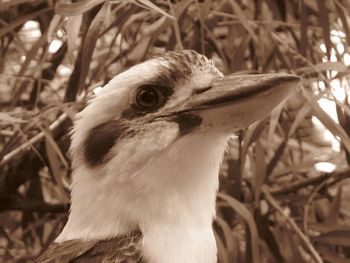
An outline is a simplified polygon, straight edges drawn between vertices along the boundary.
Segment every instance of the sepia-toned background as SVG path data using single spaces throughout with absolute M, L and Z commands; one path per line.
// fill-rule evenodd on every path
M 242 74 L 278 72 L 287 72 L 299 75 L 304 79 L 286 103 L 274 110 L 271 115 L 232 137 L 220 174 L 220 191 L 217 202 L 217 218 L 214 225 L 220 263 L 321 262 L 350 263 L 350 131 L 350 4 L 349 0 L 185 0 L 181 1 L 117 0 L 112 1 L 98 0 L 68 1 L 40 0 L 0 0 L 0 262 L 32 262 L 53 240 L 63 227 L 68 214 L 71 172 L 69 151 L 69 133 L 75 113 L 82 109 L 90 97 L 112 78 L 127 68 L 157 54 L 170 50 L 193 49 L 213 59 L 222 72 Z

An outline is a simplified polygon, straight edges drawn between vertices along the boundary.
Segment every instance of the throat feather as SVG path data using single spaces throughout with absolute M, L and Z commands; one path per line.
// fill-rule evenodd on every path
M 102 169 L 92 170 L 83 166 L 76 168 L 73 178 L 72 204 L 69 219 L 57 242 L 78 238 L 87 240 L 98 239 L 108 239 L 131 232 L 138 228 L 143 232 L 143 243 L 142 254 L 152 262 L 170 263 L 175 262 L 215 262 L 216 254 L 216 246 L 212 228 L 212 221 L 215 214 L 215 202 L 218 183 L 218 172 L 223 154 L 226 146 L 227 138 L 213 134 L 203 134 L 196 136 L 189 134 L 179 137 L 158 154 L 153 154 L 146 166 L 141 166 L 135 170 L 122 170 L 125 164 L 112 159 Z M 184 255 L 194 255 L 188 261 Z

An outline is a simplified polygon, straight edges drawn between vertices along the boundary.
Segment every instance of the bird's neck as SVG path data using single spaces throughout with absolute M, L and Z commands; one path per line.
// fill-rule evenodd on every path
M 218 174 L 219 168 L 226 144 L 226 139 L 208 135 L 206 136 L 180 139 L 155 159 L 154 157 L 141 172 L 137 174 L 130 175 L 130 180 L 118 180 L 118 170 L 113 174 L 92 174 L 82 167 L 77 168 L 74 175 L 71 210 L 68 222 L 56 242 L 60 242 L 72 239 L 106 239 L 125 234 L 135 229 L 140 229 L 143 234 L 143 256 L 151 262 L 162 262 L 166 263 L 175 262 L 216 262 L 216 246 L 212 228 L 212 221 L 215 214 L 215 202 L 218 183 Z

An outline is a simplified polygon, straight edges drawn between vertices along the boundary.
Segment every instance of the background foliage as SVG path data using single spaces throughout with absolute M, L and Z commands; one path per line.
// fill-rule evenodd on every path
M 302 85 L 296 88 L 293 96 L 267 118 L 256 123 L 232 140 L 220 173 L 221 189 L 218 198 L 218 215 L 215 226 L 220 263 L 233 262 L 350 262 L 350 183 L 349 178 L 350 156 L 350 111 L 348 98 L 350 53 L 350 2 L 346 0 L 217 0 L 150 1 L 146 0 L 112 1 L 98 0 L 76 1 L 28 0 L 1 0 L 0 5 L 0 221 L 0 257 L 7 262 L 30 262 L 48 246 L 64 225 L 69 205 L 70 164 L 68 151 L 69 143 L 68 132 L 76 112 L 83 108 L 94 88 L 102 86 L 111 78 L 126 68 L 150 57 L 168 50 L 193 49 L 214 59 L 224 73 L 234 72 L 238 73 L 291 72 L 303 77 Z

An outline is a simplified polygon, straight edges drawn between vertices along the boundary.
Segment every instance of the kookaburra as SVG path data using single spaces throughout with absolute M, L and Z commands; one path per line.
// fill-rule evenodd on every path
M 64 229 L 44 254 L 39 258 L 38 262 L 136 262 L 159 263 L 214 263 L 217 259 L 217 249 L 212 227 L 214 217 L 219 168 L 228 140 L 234 132 L 265 116 L 276 106 L 283 101 L 300 78 L 289 74 L 239 75 L 225 77 L 215 66 L 213 61 L 193 51 L 188 50 L 179 52 L 169 52 L 132 67 L 113 78 L 91 101 L 87 107 L 77 115 L 72 134 L 71 151 L 73 171 L 70 214 Z

